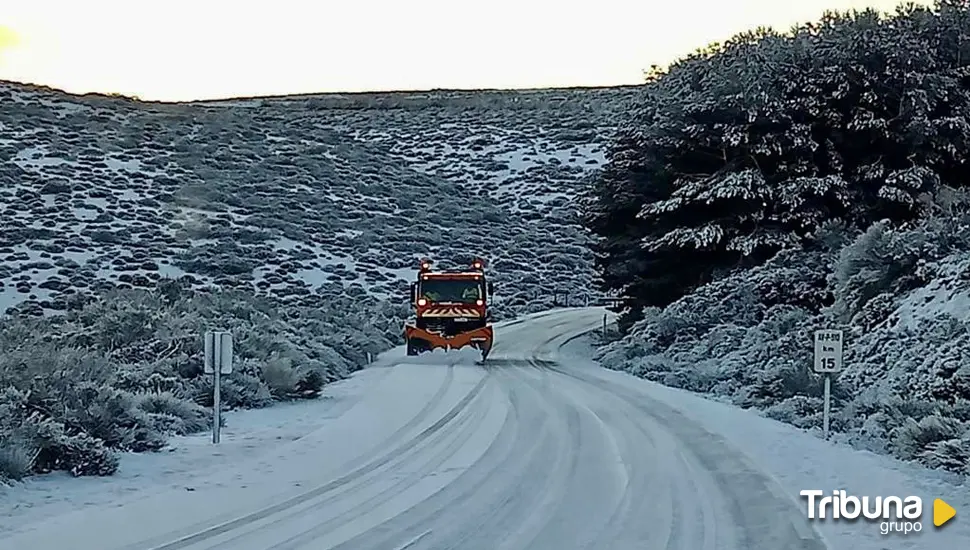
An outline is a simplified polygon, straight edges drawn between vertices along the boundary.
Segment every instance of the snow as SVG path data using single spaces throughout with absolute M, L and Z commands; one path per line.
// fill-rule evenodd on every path
M 413 279 L 414 273 L 413 269 L 405 268 L 400 268 L 396 269 L 383 267 L 380 267 L 379 270 L 383 273 L 392 277 L 403 280 L 407 280 L 409 281 Z
M 142 163 L 139 159 L 134 159 L 122 160 L 110 158 L 106 158 L 105 161 L 110 170 L 130 172 L 151 173 L 151 171 L 145 169 Z
M 39 102 L 46 107 L 60 111 L 60 116 L 68 116 L 82 112 L 86 109 L 86 105 L 64 101 L 42 100 Z
M 177 279 L 188 274 L 186 271 L 176 266 L 168 264 L 162 261 L 166 259 L 157 259 L 159 268 L 158 272 L 160 276 L 173 279 Z
M 67 164 L 68 165 L 77 165 L 73 162 L 62 158 L 51 156 L 46 148 L 42 146 L 35 146 L 21 149 L 12 161 L 24 167 L 34 167 L 55 166 Z
M 289 549 L 420 548 L 457 544 L 468 549 L 600 547 L 666 547 L 683 549 L 786 548 L 814 548 L 820 532 L 830 550 L 877 550 L 918 547 L 957 548 L 970 538 L 970 530 L 958 515 L 970 505 L 969 492 L 937 473 L 832 443 L 748 411 L 597 366 L 584 333 L 601 325 L 603 309 L 563 308 L 499 324 L 492 368 L 474 367 L 468 354 L 439 352 L 432 356 L 404 357 L 400 347 L 385 353 L 369 368 L 327 388 L 324 399 L 257 410 L 228 412 L 220 445 L 212 446 L 207 434 L 174 439 L 164 453 L 125 455 L 120 473 L 112 477 L 71 479 L 61 475 L 38 476 L 0 493 L 0 548 L 107 550 L 133 544 L 144 549 L 221 524 L 184 548 Z M 877 523 L 827 521 L 808 525 L 798 493 L 802 489 L 843 489 L 855 495 L 919 495 L 925 500 L 922 533 L 880 535 Z M 931 527 L 929 504 L 938 496 L 957 508 L 958 518 L 939 531 Z M 553 371 L 526 362 L 556 361 Z M 760 473 L 745 473 L 751 463 Z
M 279 404 L 271 408 L 229 411 L 222 413 L 226 424 L 222 429 L 218 447 L 211 445 L 211 432 L 173 438 L 164 451 L 157 453 L 127 453 L 120 472 L 110 477 L 87 477 L 73 478 L 63 472 L 33 477 L 18 485 L 0 489 L 1 516 L 0 533 L 33 522 L 41 522 L 71 512 L 80 504 L 87 506 L 119 505 L 123 502 L 142 497 L 145 492 L 162 488 L 191 488 L 200 479 L 224 470 L 227 464 L 241 463 L 254 453 L 297 440 L 320 426 L 328 420 L 339 416 L 358 401 L 368 386 L 375 384 L 385 372 L 372 370 L 330 385 L 323 398 L 307 402 Z
M 933 280 L 929 285 L 915 290 L 905 297 L 896 311 L 897 319 L 896 328 L 907 328 L 914 329 L 918 328 L 919 321 L 945 315 L 961 318 L 970 308 L 970 290 L 963 288 L 954 289 L 954 279 L 959 280 L 960 276 L 970 268 L 970 259 L 964 258 L 959 261 L 954 261 L 947 265 L 940 278 Z
M 672 407 L 729 441 L 780 483 L 788 495 L 804 509 L 805 501 L 798 493 L 809 488 L 827 492 L 840 489 L 857 496 L 920 496 L 923 501 L 923 532 L 904 536 L 895 534 L 881 535 L 877 525 L 863 522 L 833 521 L 817 522 L 815 526 L 825 538 L 831 550 L 880 550 L 922 547 L 959 548 L 970 538 L 970 524 L 956 520 L 936 531 L 932 524 L 932 500 L 939 497 L 958 510 L 970 510 L 970 491 L 965 482 L 945 473 L 902 462 L 888 457 L 829 442 L 792 426 L 763 417 L 753 410 L 745 410 L 706 398 L 702 395 L 635 378 L 628 374 L 600 368 L 596 375 L 635 388 L 642 394 Z M 581 341 L 573 341 L 564 350 L 572 360 L 571 364 L 591 364 L 592 351 Z

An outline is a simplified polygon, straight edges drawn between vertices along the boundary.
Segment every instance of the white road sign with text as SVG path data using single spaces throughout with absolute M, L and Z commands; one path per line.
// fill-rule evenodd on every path
M 842 330 L 820 330 L 815 332 L 814 359 L 814 370 L 818 373 L 832 373 L 841 372 L 843 365 L 843 346 L 844 336 Z

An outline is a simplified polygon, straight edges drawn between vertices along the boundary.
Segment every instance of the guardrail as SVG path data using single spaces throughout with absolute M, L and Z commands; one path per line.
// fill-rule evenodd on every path
M 557 307 L 578 307 L 605 306 L 613 310 L 619 310 L 629 298 L 608 296 L 593 296 L 588 294 L 578 295 L 574 294 L 572 295 L 566 290 L 560 289 L 552 290 L 553 305 Z

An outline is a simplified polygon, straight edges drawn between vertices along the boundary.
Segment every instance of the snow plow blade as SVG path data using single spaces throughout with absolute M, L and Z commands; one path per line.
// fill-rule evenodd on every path
M 450 336 L 448 336 L 409 325 L 404 328 L 407 347 L 407 355 L 417 355 L 424 352 L 428 352 L 438 349 L 450 350 L 471 347 L 481 350 L 483 362 L 487 357 L 493 344 L 493 327 L 487 326 Z

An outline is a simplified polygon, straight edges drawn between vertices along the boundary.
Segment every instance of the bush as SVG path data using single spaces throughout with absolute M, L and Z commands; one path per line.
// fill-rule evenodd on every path
M 168 436 L 195 433 L 211 425 L 211 377 L 202 375 L 202 333 L 211 326 L 221 327 L 234 333 L 234 373 L 223 377 L 222 397 L 224 408 L 263 407 L 278 401 L 318 397 L 326 383 L 346 377 L 364 364 L 367 350 L 375 354 L 393 345 L 388 336 L 397 310 L 366 302 L 374 311 L 334 299 L 324 309 L 317 304 L 300 307 L 287 305 L 285 311 L 268 299 L 233 291 L 192 292 L 173 282 L 164 282 L 155 290 L 114 291 L 62 316 L 38 319 L 7 318 L 0 320 L 0 397 L 0 479 L 17 480 L 34 473 L 65 469 L 75 475 L 110 475 L 118 468 L 116 452 L 141 452 L 162 449 Z M 344 310 L 358 313 L 336 316 L 328 312 Z
M 930 446 L 955 439 L 966 433 L 968 426 L 964 423 L 954 419 L 933 414 L 925 417 L 918 421 L 912 418 L 906 418 L 903 424 L 892 431 L 891 436 L 891 443 L 896 455 L 902 458 L 911 460 L 921 456 L 932 450 Z
M 812 373 L 812 331 L 823 328 L 843 328 L 847 333 L 846 369 L 834 382 L 831 429 L 858 447 L 961 472 L 960 462 L 970 427 L 970 322 L 954 315 L 970 298 L 970 238 L 963 215 L 935 216 L 903 229 L 893 229 L 879 222 L 857 236 L 829 242 L 841 248 L 820 244 L 815 251 L 782 252 L 761 266 L 739 272 L 703 286 L 665 308 L 648 308 L 622 339 L 602 347 L 597 354 L 605 366 L 677 387 L 728 397 L 738 406 L 763 410 L 766 416 L 806 429 L 821 428 L 822 378 Z
M 919 458 L 930 467 L 944 469 L 970 475 L 970 436 L 958 439 L 951 439 L 929 443 L 924 451 L 919 454 Z

